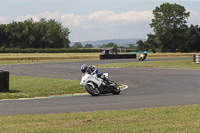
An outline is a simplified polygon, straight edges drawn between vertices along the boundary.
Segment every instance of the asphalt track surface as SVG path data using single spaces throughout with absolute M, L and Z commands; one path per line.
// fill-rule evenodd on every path
M 120 95 L 111 95 L 113 94 L 102 95 L 98 97 L 93 97 L 89 95 L 85 95 L 62 97 L 40 99 L 20 100 L 0 100 L 0 115 L 32 114 L 56 114 L 78 112 L 94 111 L 111 110 L 119 110 L 130 109 L 143 108 L 162 107 L 183 105 L 200 104 L 200 70 L 167 69 L 161 68 L 98 68 L 102 72 L 108 72 L 110 79 L 119 83 L 128 85 L 128 89 L 121 91 Z M 23 64 L 19 65 L 4 65 L 0 66 L 0 70 L 9 70 L 11 75 L 25 76 L 38 77 L 46 77 L 66 79 L 80 80 L 81 78 L 80 66 L 83 64 L 91 65 L 98 64 L 102 64 L 118 62 L 134 62 L 138 60 L 134 59 L 124 59 L 122 60 L 111 60 L 89 61 L 72 62 L 54 63 Z M 164 60 L 170 60 L 168 59 L 148 59 L 145 61 Z

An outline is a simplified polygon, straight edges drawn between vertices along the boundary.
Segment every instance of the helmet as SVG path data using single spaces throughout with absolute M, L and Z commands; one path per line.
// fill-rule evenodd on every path
M 83 73 L 85 73 L 87 69 L 87 67 L 84 63 L 81 67 L 82 74 Z
M 146 51 L 143 53 L 148 53 Z

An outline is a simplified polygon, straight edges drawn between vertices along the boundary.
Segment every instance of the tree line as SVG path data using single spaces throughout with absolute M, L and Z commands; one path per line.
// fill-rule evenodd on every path
M 176 4 L 164 3 L 159 6 L 161 7 L 156 7 L 153 11 L 154 19 L 153 17 L 152 22 L 150 25 L 151 28 L 153 28 L 154 33 L 147 34 L 147 39 L 146 41 L 138 40 L 135 44 L 131 44 L 126 48 L 130 48 L 136 51 L 164 51 L 175 52 L 179 51 L 184 52 L 199 52 L 200 50 L 200 27 L 197 25 L 192 25 L 188 26 L 186 21 L 189 17 L 190 16 L 190 12 L 186 12 L 186 11 L 185 7 L 178 4 Z M 111 42 L 111 43 L 101 45 L 100 47 L 119 47 L 123 48 L 123 46 L 118 46 L 118 45 Z
M 185 52 L 195 52 L 200 51 L 200 27 L 197 25 L 192 25 L 188 26 L 186 20 L 190 17 L 190 12 L 186 12 L 185 7 L 178 4 L 164 3 L 157 7 L 153 10 L 154 19 L 153 17 L 150 27 L 153 28 L 153 33 L 147 34 L 147 41 L 138 40 L 135 44 L 129 44 L 128 48 L 133 49 L 133 51 L 165 51 L 174 52 L 178 51 Z M 39 22 L 35 22 L 31 19 L 26 20 L 23 22 L 13 22 L 9 24 L 0 24 L 0 48 L 16 48 L 20 49 L 31 48 L 72 48 L 92 48 L 95 47 L 91 44 L 86 44 L 84 47 L 80 42 L 76 42 L 73 47 L 68 45 L 70 44 L 69 35 L 70 33 L 68 28 L 63 27 L 62 24 L 52 19 L 46 21 L 43 17 Z M 124 46 L 119 46 L 111 41 L 110 43 L 101 45 L 100 48 L 107 47 L 124 48 Z
M 152 22 L 150 25 L 151 28 L 153 28 L 154 34 L 153 33 L 147 34 L 148 39 L 145 41 L 140 40 L 137 42 L 139 51 L 140 50 L 161 51 L 167 51 L 174 52 L 178 51 L 187 52 L 195 52 L 200 51 L 200 28 L 198 25 L 194 25 L 188 26 L 187 23 L 186 19 L 188 19 L 190 15 L 190 12 L 186 12 L 186 8 L 182 6 L 177 4 L 174 4 L 164 3 L 159 6 L 161 7 L 157 7 L 153 10 L 154 18 L 153 20 L 152 18 Z
M 31 19 L 26 20 L 22 22 L 13 22 L 9 24 L 0 24 L 0 47 L 3 48 L 18 48 L 22 49 L 27 48 L 69 48 L 70 41 L 68 36 L 70 32 L 68 28 L 64 28 L 61 23 L 55 21 L 54 19 L 46 20 L 43 17 L 39 22 L 35 22 Z

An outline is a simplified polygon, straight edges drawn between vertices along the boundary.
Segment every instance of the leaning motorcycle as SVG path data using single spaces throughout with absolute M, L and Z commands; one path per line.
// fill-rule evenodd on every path
M 139 60 L 137 61 L 144 61 L 146 59 L 146 55 L 143 53 L 142 55 L 141 53 Z
M 108 73 L 103 73 L 102 77 L 103 76 L 104 78 L 103 79 L 97 76 L 97 74 L 93 74 L 92 76 L 92 74 L 84 73 L 81 80 L 80 85 L 84 86 L 86 90 L 90 95 L 95 96 L 99 96 L 101 94 L 106 94 L 111 93 L 115 95 L 119 94 L 120 92 L 120 88 L 114 81 L 110 81 L 108 78 Z

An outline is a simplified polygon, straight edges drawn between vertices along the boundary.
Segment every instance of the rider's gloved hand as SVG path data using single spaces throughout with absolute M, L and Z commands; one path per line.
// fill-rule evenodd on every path
M 101 78 L 105 80 L 106 79 L 105 75 L 101 75 Z

